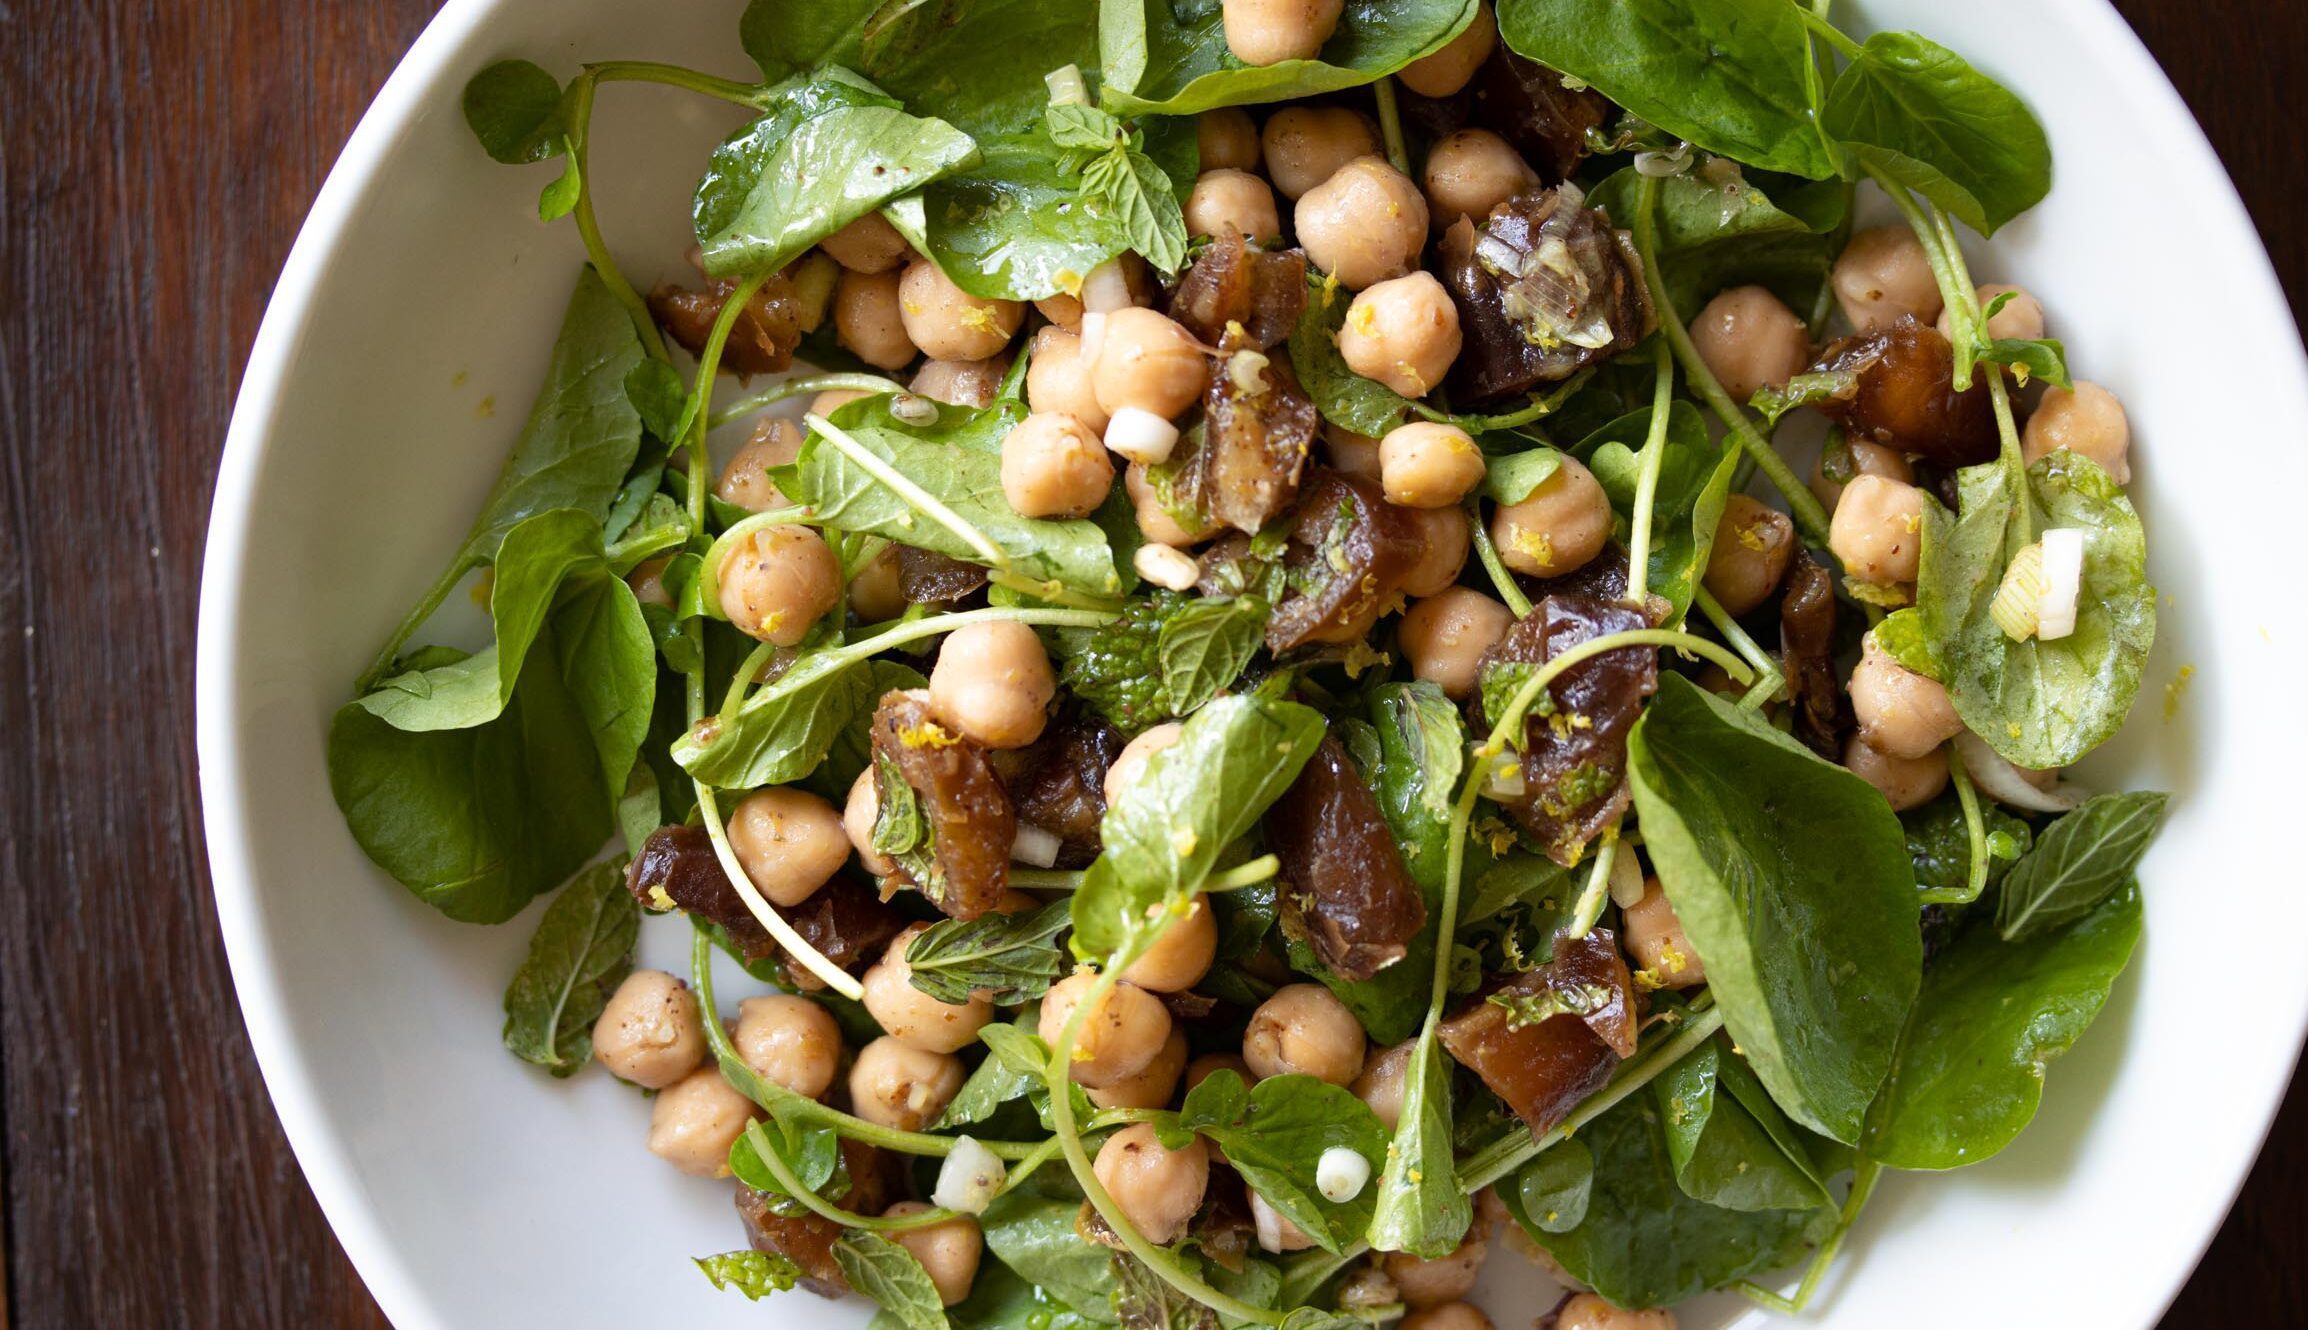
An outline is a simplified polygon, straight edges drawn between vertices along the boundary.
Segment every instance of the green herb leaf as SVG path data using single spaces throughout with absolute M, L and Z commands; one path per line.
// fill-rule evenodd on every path
M 1846 144 L 1855 145 L 1871 162 L 1985 236 L 2041 201 L 2051 188 L 2051 148 L 2040 123 L 2018 97 L 1946 48 L 1909 32 L 1891 32 L 1873 34 L 1836 80 L 1819 120 L 1821 129 Z
M 740 1250 L 708 1257 L 693 1258 L 696 1265 L 718 1290 L 736 1290 L 750 1301 L 758 1301 L 774 1293 L 792 1290 L 802 1276 L 799 1267 L 783 1256 L 752 1250 Z
M 1651 1084 L 1662 1114 L 1666 1141 L 1679 1186 L 1693 1199 L 1740 1211 L 1808 1209 L 1833 1203 L 1799 1131 L 1779 1112 L 1747 1066 L 1718 1039 L 1693 1051 Z M 1733 1090 L 1735 1083 L 1750 1091 L 1743 1096 Z
M 832 1255 L 853 1290 L 858 1291 L 898 1319 L 909 1330 L 950 1330 L 939 1292 L 920 1262 L 906 1249 L 890 1239 L 861 1229 L 844 1232 L 832 1245 Z
M 1256 597 L 1192 599 L 1163 620 L 1157 636 L 1156 654 L 1161 668 L 1163 690 L 1173 714 L 1189 714 L 1237 681 L 1262 643 L 1269 608 Z
M 1719 446 L 1711 439 L 1701 410 L 1688 401 L 1676 401 L 1671 405 L 1652 511 L 1652 540 L 1647 559 L 1649 592 L 1671 603 L 1670 625 L 1679 621 L 1689 607 L 1705 573 L 1740 456 L 1737 446 L 1727 439 Z M 1651 414 L 1648 409 L 1618 420 L 1584 442 L 1588 465 L 1622 519 L 1631 522 L 1638 495 L 1642 465 L 1640 450 L 1647 445 Z
M 486 66 L 469 80 L 463 92 L 463 110 L 468 125 L 491 157 L 501 163 L 520 164 L 544 160 L 563 152 L 567 127 L 563 110 L 563 92 L 557 80 L 543 68 L 524 60 L 506 60 Z
M 1857 392 L 1857 375 L 1849 370 L 1795 374 L 1783 384 L 1767 385 L 1756 392 L 1749 404 L 1763 416 L 1766 425 L 1775 427 L 1786 414 L 1800 407 L 1816 406 L 1829 400 L 1849 400 Z
M 740 26 L 744 47 L 772 82 L 834 63 L 855 69 L 919 113 L 937 116 L 977 135 L 1011 132 L 1032 123 L 1047 102 L 1046 73 L 1070 63 L 1091 69 L 1097 65 L 1096 6 L 1089 0 L 944 0 L 936 4 L 889 5 L 879 0 L 826 0 L 798 6 L 787 0 L 752 0 Z
M 591 1033 L 609 998 L 630 970 L 641 910 L 625 886 L 622 859 L 602 862 L 583 872 L 564 887 L 542 916 L 525 958 L 505 991 L 503 1043 L 517 1056 L 562 1077 L 574 1075 L 589 1060 Z
M 1657 254 L 1661 276 L 1674 306 L 1692 318 L 1713 295 L 1732 286 L 1764 285 L 1794 309 L 1808 311 L 1817 300 L 1835 256 L 1837 234 L 1847 217 L 1848 186 L 1838 181 L 1771 180 L 1785 207 L 1744 174 L 1731 172 L 1719 180 L 1687 172 L 1657 180 Z M 1644 177 L 1628 166 L 1600 182 L 1589 195 L 1589 205 L 1603 208 L 1620 226 L 1630 225 L 1636 214 L 1636 194 Z
M 1170 1283 L 1127 1251 L 1114 1251 L 1109 1260 L 1113 1283 L 1112 1302 L 1121 1330 L 1220 1330 L 1217 1314 L 1211 1308 L 1175 1289 Z
M 1376 1185 L 1376 1202 L 1366 1234 L 1370 1246 L 1379 1251 L 1404 1251 L 1428 1259 L 1439 1259 L 1457 1248 L 1472 1223 L 1471 1199 L 1459 1184 L 1453 1152 L 1451 1100 L 1452 1066 L 1438 1041 L 1435 1022 L 1426 1022 L 1406 1065 L 1397 1126 Z M 1432 974 L 1431 956 L 1422 977 Z
M 1070 902 L 1060 900 L 1017 914 L 989 914 L 973 921 L 942 920 L 914 938 L 905 952 L 913 986 L 941 1002 L 967 1003 L 975 991 L 986 991 L 996 1004 L 1007 1006 L 1042 996 L 1061 973 L 1063 956 L 1054 939 L 1070 924 Z
M 2073 384 L 2067 367 L 2063 343 L 2054 339 L 2031 340 L 1995 339 L 1977 350 L 1976 360 L 2008 365 L 2015 369 L 2015 378 L 2022 387 L 2037 378 L 2058 387 L 2072 390 Z
M 1079 153 L 1037 129 L 980 142 L 981 156 L 976 165 L 948 176 L 886 210 L 893 224 L 965 291 L 990 299 L 1036 300 L 1076 289 L 1090 270 L 1134 245 L 1136 238 L 1110 200 L 1085 200 Z M 1079 107 L 1056 110 L 1094 111 Z
M 2097 1015 L 2137 944 L 2142 924 L 2139 891 L 2133 885 L 2077 921 L 2011 943 L 1989 927 L 1973 928 L 1935 958 L 1900 1044 L 1898 1060 L 1868 1121 L 1862 1152 L 1887 1166 L 1908 1169 L 1949 1169 L 1979 1162 L 2003 1150 L 2033 1118 L 2041 1097 L 2046 1064 L 2071 1048 Z
M 932 1130 L 949 1131 L 989 1120 L 1002 1106 L 1025 1098 L 1043 1083 L 1039 1067 L 1014 1065 L 1012 1060 L 990 1050 L 943 1111 Z M 1022 1012 L 1012 1023 L 986 1027 L 1014 1034 L 1030 1034 L 1039 1020 L 1036 1015 Z
M 1184 6 L 1152 0 L 1101 0 L 1099 33 L 1104 105 L 1120 114 L 1184 116 L 1224 106 L 1285 100 L 1367 84 L 1447 45 L 1476 16 L 1475 0 L 1347 0 L 1335 32 L 1314 60 L 1287 60 L 1263 67 L 1246 67 L 1229 53 L 1219 4 Z
M 1489 459 L 1481 490 L 1483 496 L 1502 504 L 1520 503 L 1560 469 L 1564 455 L 1550 447 L 1540 447 Z
M 1866 1110 L 1889 1068 L 1894 1040 L 1921 980 L 1921 951 L 1912 871 L 1900 825 L 1873 786 L 1816 756 L 1754 715 L 1712 696 L 1678 675 L 1662 674 L 1658 693 L 1630 736 L 1630 781 L 1652 863 L 1725 1011 L 1727 1027 L 1778 1103 L 1799 1122 L 1838 1140 L 1856 1141 Z
M 1057 630 L 1048 634 L 1066 689 L 1085 700 L 1119 728 L 1133 734 L 1197 709 L 1218 691 L 1235 683 L 1261 642 L 1269 607 L 1256 597 L 1197 597 L 1161 590 L 1148 597 L 1130 599 L 1115 622 L 1095 630 Z
M 1926 805 L 1900 814 L 1919 889 L 1968 890 L 1971 863 L 1968 825 L 1958 797 L 1951 790 Z M 1989 802 L 1982 808 L 1990 849 L 1987 884 L 1990 888 L 2001 882 L 2014 866 L 2014 861 L 2027 852 L 2033 836 L 2028 824 Z M 2009 847 L 2008 856 L 1995 853 L 1998 843 Z
M 1239 1074 L 1220 1068 L 1190 1091 L 1178 1114 L 1177 1131 L 1202 1134 L 1222 1150 L 1228 1163 L 1269 1205 L 1326 1250 L 1341 1254 L 1371 1223 L 1376 1192 L 1368 1183 L 1350 1200 L 1334 1203 L 1321 1195 L 1315 1178 L 1322 1153 L 1333 1148 L 1352 1149 L 1376 1169 L 1385 1159 L 1388 1135 L 1371 1110 L 1349 1091 L 1310 1076 L 1296 1074 L 1265 1077 L 1246 1090 Z
M 1069 1173 L 1044 1169 L 994 1199 L 980 1217 L 986 1248 L 1009 1270 L 1090 1318 L 1111 1323 L 1111 1274 L 1106 1247 L 1082 1240 L 1075 1223 L 1085 1200 Z
M 1500 0 L 1498 18 L 1502 38 L 1513 51 L 1592 86 L 1634 115 L 1707 150 L 1753 165 L 1820 180 L 1835 175 L 1840 165 L 1817 133 L 1809 89 L 1811 49 L 1801 18 L 1784 0 L 1623 0 L 1603 7 L 1586 0 Z
M 2157 792 L 2129 792 L 2097 796 L 2055 821 L 2005 879 L 1997 913 L 1997 928 L 2007 942 L 2018 942 L 2042 935 L 2088 915 L 2132 877 L 2158 830 L 2168 796 Z
M 787 88 L 760 118 L 725 141 L 714 152 L 692 205 L 695 230 L 707 271 L 717 276 L 775 271 L 803 254 L 811 245 L 888 203 L 976 160 L 977 146 L 971 137 L 946 122 L 906 114 L 899 103 L 845 71 L 834 70 Z
M 1027 1282 L 999 1261 L 982 1263 L 967 1299 L 947 1310 L 948 1321 L 957 1330 L 1086 1330 L 1113 1323 L 1083 1314 L 1043 1289 Z M 903 1323 L 891 1315 L 877 1315 L 868 1330 L 903 1330 Z
M 1568 1233 L 1583 1224 L 1593 1190 L 1595 1163 L 1592 1151 L 1579 1139 L 1565 1139 L 1547 1148 L 1522 1171 L 1517 1180 L 1518 1200 L 1530 1226 L 1549 1234 Z

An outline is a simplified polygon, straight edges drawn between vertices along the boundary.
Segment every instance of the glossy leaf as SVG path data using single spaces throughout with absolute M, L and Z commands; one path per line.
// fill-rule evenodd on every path
M 1740 454 L 1733 442 L 1714 443 L 1699 408 L 1685 400 L 1671 405 L 1652 509 L 1652 537 L 1647 559 L 1648 589 L 1671 603 L 1670 625 L 1687 611 L 1704 576 Z M 1643 466 L 1641 450 L 1646 447 L 1652 412 L 1647 410 L 1623 418 L 1586 440 L 1588 465 L 1623 520 L 1631 523 Z
M 1313 60 L 1287 60 L 1263 67 L 1248 67 L 1232 55 L 1226 42 L 1220 4 L 1212 0 L 1100 0 L 1099 40 L 1105 105 L 1122 114 L 1188 115 L 1224 106 L 1285 100 L 1367 84 L 1443 47 L 1472 21 L 1478 7 L 1473 0 L 1347 0 L 1334 33 Z
M 1842 142 L 1859 146 L 1871 162 L 1982 234 L 1990 234 L 2043 199 L 2051 185 L 2052 152 L 2041 125 L 2019 98 L 1951 51 L 1913 33 L 1893 32 L 1873 34 L 1836 80 L 1820 118 L 1821 128 Z
M 2005 940 L 2015 942 L 2042 935 L 2089 914 L 2131 879 L 2157 832 L 2169 796 L 2153 792 L 2127 792 L 2094 797 L 2050 825 L 2004 881 L 1997 911 L 1997 927 Z
M 1182 1148 L 1189 1133 L 1205 1136 L 1222 1151 L 1227 1163 L 1271 1206 L 1326 1250 L 1342 1253 L 1371 1223 L 1375 1190 L 1367 1185 L 1346 1202 L 1324 1199 L 1316 1184 L 1317 1167 L 1324 1152 L 1339 1147 L 1359 1154 L 1376 1169 L 1386 1156 L 1387 1134 L 1370 1109 L 1346 1089 L 1299 1073 L 1266 1077 L 1246 1089 L 1240 1075 L 1224 1067 L 1211 1073 L 1185 1097 L 1175 1128 L 1162 1128 L 1167 1148 Z
M 562 152 L 567 127 L 563 113 L 563 92 L 557 80 L 547 71 L 526 60 L 505 60 L 486 66 L 467 82 L 461 104 L 468 125 L 492 158 L 507 165 L 541 161 Z
M 1452 1069 L 1431 1023 L 1422 1029 L 1405 1070 L 1397 1129 L 1385 1152 L 1384 1166 L 1376 1183 L 1376 1199 L 1366 1237 L 1375 1250 L 1408 1252 L 1427 1259 L 1440 1259 L 1458 1248 L 1473 1220 L 1471 1201 L 1458 1179 L 1454 1160 L 1451 1105 Z
M 1745 1064 L 1718 1039 L 1693 1051 L 1651 1084 L 1663 1116 L 1667 1145 L 1679 1185 L 1691 1198 L 1729 1209 L 1746 1211 L 1808 1209 L 1832 1203 L 1808 1150 Z M 1743 1098 L 1732 1087 L 1742 1081 L 1753 1090 Z
M 798 5 L 790 0 L 752 0 L 741 23 L 741 38 L 746 49 L 772 82 L 831 64 L 855 69 L 919 114 L 937 116 L 974 134 L 997 134 L 1021 129 L 1039 114 L 1048 97 L 1044 75 L 1069 63 L 1088 70 L 1097 64 L 1095 0 L 942 0 L 894 5 L 877 0 L 829 0 Z
M 1036 909 L 1013 914 L 991 913 L 971 921 L 943 920 L 933 924 L 910 942 L 905 956 L 912 986 L 942 1002 L 960 1004 L 981 992 L 1004 1006 L 1040 997 L 1061 974 L 1063 954 L 1054 940 L 1070 923 L 1070 907 L 1067 901 L 1054 901 Z
M 1745 174 L 1732 173 L 1718 180 L 1687 172 L 1659 180 L 1655 218 L 1660 274 L 1675 308 L 1694 319 L 1710 297 L 1731 286 L 1763 285 L 1796 310 L 1807 313 L 1816 300 L 1836 254 L 1835 234 L 1847 214 L 1845 184 L 1772 178 L 1771 187 L 1782 191 L 1785 207 Z M 1621 228 L 1633 226 L 1640 173 L 1628 166 L 1605 179 L 1589 194 L 1589 205 L 1603 208 Z

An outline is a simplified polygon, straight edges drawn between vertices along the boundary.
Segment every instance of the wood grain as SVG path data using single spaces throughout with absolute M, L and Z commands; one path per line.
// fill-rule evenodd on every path
M 215 464 L 239 373 L 281 261 L 319 183 L 361 110 L 435 8 L 431 0 L 78 0 L 0 0 L 0 496 L 0 927 L 0 1188 L 6 1196 L 0 1327 L 374 1327 L 384 1323 L 329 1234 L 282 1139 L 251 1059 L 216 934 L 198 815 L 192 734 L 192 651 L 199 559 Z M 2308 170 L 2293 133 L 2308 96 L 2308 8 L 2286 0 L 2120 0 L 2207 126 L 2272 246 L 2298 313 L 2308 298 Z M 2308 1221 L 2294 1201 L 2308 1186 L 2308 1094 L 2296 1089 L 2249 1189 L 2166 1326 L 2298 1325 L 2308 1300 Z

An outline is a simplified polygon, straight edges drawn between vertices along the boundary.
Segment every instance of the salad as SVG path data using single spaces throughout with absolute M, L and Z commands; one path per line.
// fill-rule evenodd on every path
M 2156 630 L 2120 401 L 2070 370 L 2034 295 L 1974 279 L 1961 243 L 2025 214 L 2051 187 L 2049 143 L 2025 104 L 1956 54 L 1914 33 L 1845 34 L 1816 0 L 934 0 L 755 1 L 738 33 L 759 83 L 644 62 L 486 67 L 463 97 L 481 147 L 505 163 L 557 163 L 538 204 L 586 247 L 537 402 L 471 532 L 333 720 L 329 777 L 353 835 L 379 867 L 452 919 L 503 924 L 551 893 L 504 1000 L 505 1046 L 558 1077 L 595 1063 L 641 1092 L 650 1151 L 734 1199 L 730 1251 L 697 1262 L 743 1296 L 864 1293 L 888 1330 L 1489 1328 L 1466 1296 L 1494 1247 L 1536 1259 L 1566 1288 L 1552 1330 L 1673 1326 L 1675 1303 L 1717 1288 L 1800 1313 L 1886 1169 L 1945 1170 L 1993 1157 L 2034 1116 L 2047 1064 L 2084 1034 L 2140 938 L 2139 864 L 2165 796 L 2085 790 L 2063 774 L 2124 724 Z M 743 109 L 696 186 L 694 279 L 640 291 L 596 223 L 588 139 L 598 93 L 616 82 L 664 83 Z M 477 652 L 413 644 L 448 597 L 475 579 L 494 637 Z M 691 938 L 687 973 L 634 968 L 644 918 Z

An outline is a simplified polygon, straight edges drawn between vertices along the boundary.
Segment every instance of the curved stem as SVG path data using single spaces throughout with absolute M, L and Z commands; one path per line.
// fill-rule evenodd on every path
M 767 271 L 744 278 L 723 304 L 698 358 L 696 385 L 693 390 L 695 406 L 688 444 L 690 456 L 688 471 L 688 506 L 693 530 L 706 530 L 706 486 L 709 463 L 706 417 L 710 410 L 715 377 L 733 327 L 771 273 Z
M 1774 697 L 1784 684 L 1784 678 L 1770 654 L 1746 632 L 1711 593 L 1702 587 L 1695 592 L 1694 601 L 1710 623 L 1755 671 L 1757 678 L 1747 697 L 1758 706 Z
M 756 691 L 745 703 L 746 708 L 767 705 L 830 673 L 835 672 L 897 646 L 954 631 L 974 623 L 1010 621 L 1035 626 L 1098 628 L 1113 622 L 1116 612 L 1026 607 L 991 607 L 984 609 L 941 615 L 900 623 L 877 634 L 846 645 L 812 654 L 768 687 Z
M 613 294 L 626 308 L 650 357 L 669 361 L 663 338 L 646 304 L 610 255 L 601 231 L 593 202 L 589 158 L 589 127 L 597 85 L 596 77 L 586 72 L 573 81 L 570 89 L 571 127 L 566 144 L 578 176 L 578 197 L 572 214 L 592 265 Z
M 859 391 L 874 395 L 902 392 L 904 386 L 880 376 L 860 373 L 841 373 L 787 379 L 747 395 L 709 416 L 709 428 L 717 429 L 782 401 L 796 397 L 834 391 Z
M 1665 451 L 1674 377 L 1671 354 L 1664 341 L 1656 349 L 1657 374 L 1652 409 L 1638 476 L 1631 518 L 1628 588 L 1626 600 L 1638 607 L 1648 604 L 1648 558 L 1655 501 Z M 1658 187 L 1655 178 L 1643 177 L 1643 188 L 1647 191 L 1645 208 Z
M 1958 751 L 1951 743 L 1946 750 L 1950 779 L 1955 789 L 1966 824 L 1968 861 L 1966 885 L 1960 889 L 1930 888 L 1919 893 L 1920 899 L 1926 904 L 1967 904 L 1977 900 L 1985 890 L 1990 867 L 1990 857 L 1983 812 L 1976 789 Z
M 1261 883 L 1275 876 L 1279 869 L 1279 862 L 1276 856 L 1270 853 L 1249 861 L 1233 869 L 1207 878 L 1199 889 L 1203 892 L 1222 892 L 1239 889 Z
M 355 682 L 353 690 L 356 695 L 365 694 L 392 673 L 402 647 L 431 616 L 479 562 L 462 552 L 424 594 L 389 637 L 376 656 Z
M 731 848 L 716 801 L 714 788 L 701 781 L 693 781 L 699 813 L 726 879 L 753 916 L 790 957 L 839 994 L 854 1001 L 863 999 L 861 982 L 837 966 L 800 935 L 761 895 Z
M 1468 516 L 1470 537 L 1480 560 L 1503 601 L 1517 618 L 1528 617 L 1534 606 L 1502 561 L 1482 519 L 1478 499 L 1469 501 Z
M 1609 881 L 1618 854 L 1618 825 L 1615 821 L 1603 831 L 1603 840 L 1590 871 L 1590 875 L 1577 901 L 1573 917 L 1565 931 L 1567 937 L 1583 938 L 1596 927 L 1608 896 Z
M 727 619 L 720 607 L 718 576 L 719 569 L 732 553 L 760 532 L 773 527 L 805 521 L 809 514 L 807 508 L 790 507 L 754 514 L 734 524 L 712 542 L 702 560 L 697 573 L 700 601 L 707 615 L 719 619 Z M 696 478 L 703 475 L 703 468 L 692 464 L 691 499 L 702 505 L 703 484 Z M 703 530 L 701 517 L 697 529 Z
M 1609 651 L 1638 646 L 1668 647 L 1705 658 L 1723 667 L 1738 683 L 1752 683 L 1756 676 L 1747 663 L 1719 644 L 1685 633 L 1663 629 L 1636 629 L 1597 637 L 1568 648 L 1540 665 L 1518 690 L 1478 754 L 1492 757 L 1503 751 L 1507 734 L 1522 720 L 1544 689 L 1571 667 Z M 1483 774 L 1477 773 L 1469 778 L 1478 788 Z
M 680 88 L 756 110 L 761 109 L 761 98 L 766 89 L 761 85 L 741 83 L 680 66 L 650 61 L 608 61 L 585 65 L 585 73 L 600 82 L 645 82 Z
M 772 642 L 760 642 L 749 653 L 732 677 L 721 708 L 721 714 L 730 713 L 740 706 L 747 693 L 749 686 L 770 662 L 779 648 Z
M 1374 93 L 1387 159 L 1396 170 L 1408 176 L 1411 169 L 1401 121 L 1393 77 L 1381 77 L 1374 85 Z
M 1800 4 L 1795 7 L 1805 25 L 1848 58 L 1857 58 L 1863 50 L 1861 44 L 1835 27 L 1825 17 L 1826 0 L 1817 0 L 1817 9 L 1807 8 Z

